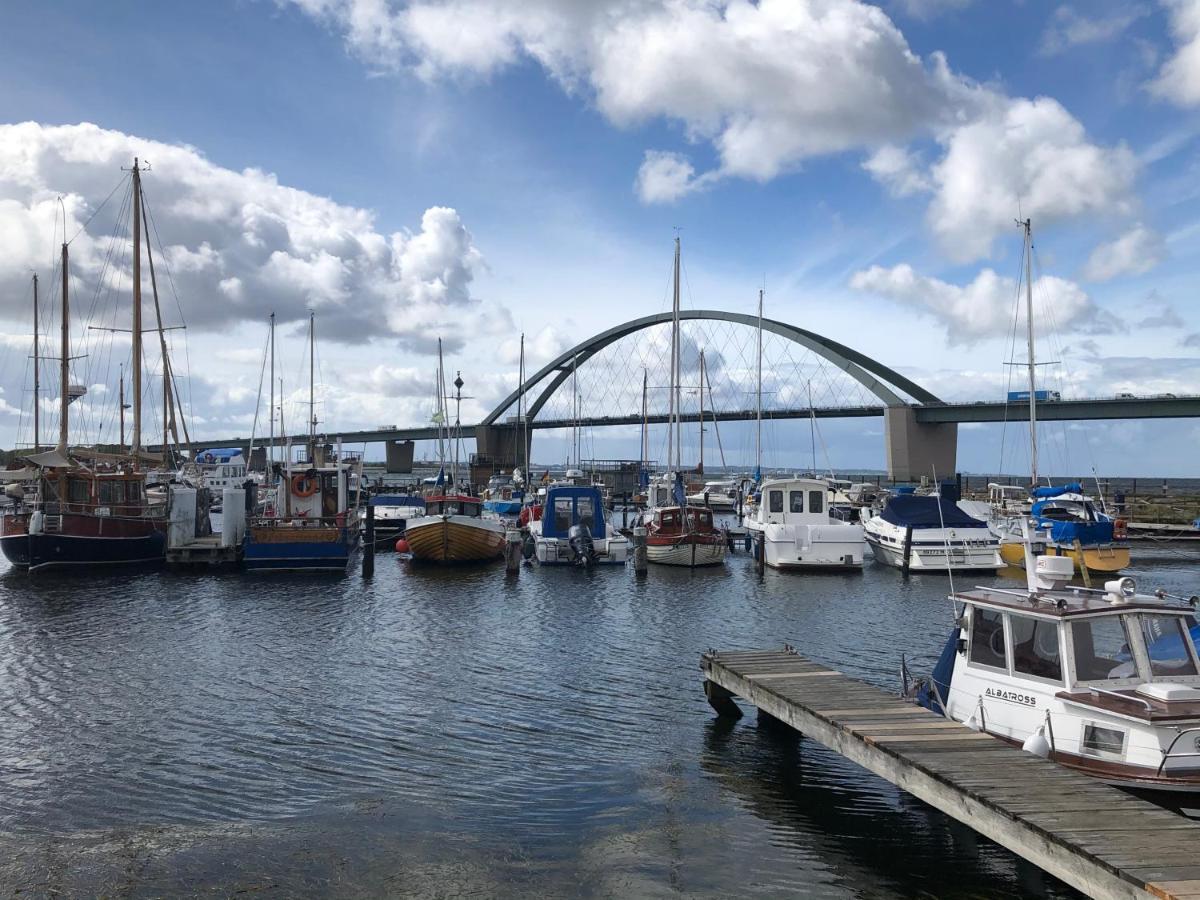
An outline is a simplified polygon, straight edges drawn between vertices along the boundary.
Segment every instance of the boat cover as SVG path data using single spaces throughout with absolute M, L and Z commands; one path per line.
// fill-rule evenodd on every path
M 602 539 L 606 537 L 601 494 L 597 488 L 589 485 L 553 485 L 547 491 L 542 518 L 542 536 L 546 538 L 568 539 L 571 525 L 579 524 L 578 501 L 589 497 L 592 501 L 593 521 L 581 523 L 586 524 L 595 539 Z M 558 528 L 554 513 L 555 501 L 570 497 L 572 501 L 572 514 L 570 523 L 563 529 Z
M 889 498 L 881 516 L 884 520 L 900 527 L 929 528 L 953 527 L 958 528 L 987 528 L 987 524 L 970 516 L 949 499 L 930 495 L 901 494 Z
M 1046 486 L 1034 488 L 1030 492 L 1031 497 L 1044 499 L 1060 496 L 1064 494 L 1073 493 L 1078 494 L 1082 493 L 1082 487 L 1080 483 L 1070 483 L 1062 486 Z
M 918 689 L 916 698 L 919 705 L 942 715 L 947 715 L 940 700 L 949 697 L 950 686 L 961 630 L 955 626 L 946 643 L 932 672 L 930 683 L 924 684 Z
M 1077 539 L 1083 547 L 1112 543 L 1114 538 L 1112 521 L 1102 521 L 1089 523 L 1041 518 L 1036 521 L 1039 528 L 1049 528 L 1053 542 L 1072 545 Z
M 229 463 L 233 458 L 244 456 L 243 449 L 234 447 L 236 448 L 214 448 L 205 450 L 198 453 L 195 460 L 196 462 L 206 464 L 214 464 Z

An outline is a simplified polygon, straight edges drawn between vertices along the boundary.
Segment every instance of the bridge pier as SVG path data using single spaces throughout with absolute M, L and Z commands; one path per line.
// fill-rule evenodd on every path
M 409 474 L 413 472 L 414 441 L 385 441 L 386 465 L 386 472 L 390 474 Z
M 887 467 L 890 478 L 899 481 L 919 480 L 923 475 L 933 479 L 936 470 L 937 479 L 952 477 L 956 471 L 957 423 L 928 424 L 917 421 L 915 408 L 908 406 L 887 406 L 884 413 Z
M 511 472 L 514 467 L 522 466 L 527 456 L 527 448 L 522 447 L 526 429 L 515 419 L 503 423 L 483 424 L 475 426 L 476 450 L 471 459 L 471 482 L 476 485 L 484 485 L 495 472 Z

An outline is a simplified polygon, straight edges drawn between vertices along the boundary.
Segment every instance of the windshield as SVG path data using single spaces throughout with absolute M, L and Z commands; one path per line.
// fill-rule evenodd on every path
M 1143 614 L 1139 617 L 1153 677 L 1180 677 L 1197 675 L 1196 665 L 1188 649 L 1188 636 L 1185 632 L 1182 617 L 1156 614 Z
M 1129 651 L 1129 639 L 1125 624 L 1125 615 L 1107 615 L 1071 622 L 1071 632 L 1075 673 L 1075 679 L 1080 682 L 1128 679 L 1137 676 L 1136 666 Z

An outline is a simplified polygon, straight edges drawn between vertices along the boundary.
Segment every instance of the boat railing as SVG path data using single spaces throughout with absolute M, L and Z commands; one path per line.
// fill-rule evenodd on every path
M 1146 699 L 1132 695 L 1095 687 L 1088 687 L 1089 692 L 1095 695 L 1109 697 L 1119 701 L 1141 704 L 1144 709 L 1148 712 L 1153 712 L 1154 706 Z
M 1194 751 L 1188 751 L 1174 752 L 1174 748 L 1181 738 L 1189 734 L 1200 734 L 1200 726 L 1180 730 L 1164 752 L 1156 773 L 1156 777 L 1161 777 L 1169 759 L 1200 758 L 1200 752 Z
M 343 527 L 355 518 L 344 513 L 333 516 L 325 516 L 319 517 L 296 515 L 279 515 L 267 516 L 257 515 L 248 517 L 247 524 L 256 527 Z

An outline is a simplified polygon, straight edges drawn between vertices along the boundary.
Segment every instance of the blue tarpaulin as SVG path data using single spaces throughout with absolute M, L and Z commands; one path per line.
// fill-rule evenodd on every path
M 1078 494 L 1082 493 L 1082 486 L 1078 483 L 1070 483 L 1062 486 L 1044 486 L 1031 489 L 1030 493 L 1031 497 L 1042 499 L 1056 497 L 1069 493 L 1073 493 Z
M 933 670 L 931 679 L 932 685 L 936 687 L 936 695 L 931 685 L 922 685 L 917 694 L 918 704 L 934 712 L 944 715 L 946 714 L 939 697 L 943 700 L 949 697 L 950 686 L 960 633 L 960 629 L 956 627 L 952 631 Z
M 987 524 L 970 516 L 948 499 L 930 495 L 903 494 L 890 497 L 881 515 L 884 520 L 901 527 L 928 528 L 952 527 L 957 528 L 987 528 Z

